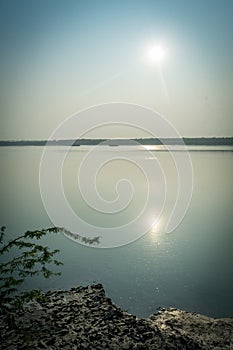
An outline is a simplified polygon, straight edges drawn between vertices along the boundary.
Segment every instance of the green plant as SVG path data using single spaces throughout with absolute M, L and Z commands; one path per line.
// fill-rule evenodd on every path
M 11 328 L 15 326 L 14 311 L 22 309 L 24 303 L 34 299 L 41 299 L 43 294 L 38 290 L 33 290 L 25 291 L 20 293 L 19 288 L 27 278 L 37 275 L 41 275 L 47 278 L 53 275 L 60 275 L 60 272 L 55 272 L 49 269 L 48 265 L 53 265 L 58 266 L 63 264 L 54 258 L 54 255 L 60 251 L 56 249 L 52 250 L 46 246 L 39 244 L 34 241 L 40 239 L 48 233 L 60 233 L 63 229 L 55 227 L 32 231 L 28 231 L 18 237 L 11 240 L 5 241 L 5 233 L 6 227 L 2 226 L 0 230 L 0 254 L 1 258 L 0 267 L 0 312 L 6 319 L 8 324 Z

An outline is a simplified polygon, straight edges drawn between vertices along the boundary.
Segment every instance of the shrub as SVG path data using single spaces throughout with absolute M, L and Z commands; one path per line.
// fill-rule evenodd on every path
M 56 249 L 52 250 L 46 246 L 37 243 L 35 240 L 39 240 L 48 233 L 58 233 L 62 231 L 62 228 L 55 227 L 32 231 L 28 231 L 14 239 L 5 241 L 6 226 L 2 226 L 0 230 L 0 254 L 1 258 L 0 267 L 0 312 L 6 320 L 10 327 L 16 327 L 14 316 L 15 311 L 22 309 L 24 303 L 33 300 L 42 298 L 42 293 L 38 290 L 32 290 L 21 292 L 19 292 L 19 288 L 27 278 L 37 275 L 41 275 L 46 278 L 48 278 L 53 275 L 60 275 L 60 272 L 54 272 L 49 267 L 51 264 L 57 266 L 62 265 L 62 263 L 54 258 L 54 255 L 60 251 Z

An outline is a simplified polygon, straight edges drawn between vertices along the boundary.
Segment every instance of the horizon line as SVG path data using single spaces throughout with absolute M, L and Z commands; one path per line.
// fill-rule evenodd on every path
M 54 139 L 0 139 L 0 142 L 42 142 L 55 141 L 74 140 L 104 140 L 102 141 L 109 140 L 148 140 L 152 139 L 156 140 L 165 139 L 180 139 L 179 137 L 160 137 L 162 138 L 156 137 L 142 137 L 124 138 L 126 137 L 120 138 L 122 137 L 116 138 L 103 138 L 99 137 L 101 138 L 74 138 Z M 181 139 L 223 139 L 232 139 L 233 135 L 231 136 L 182 136 Z

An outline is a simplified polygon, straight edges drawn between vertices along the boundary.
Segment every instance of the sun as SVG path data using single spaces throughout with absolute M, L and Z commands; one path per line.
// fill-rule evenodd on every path
M 166 50 L 163 46 L 159 45 L 149 45 L 145 51 L 145 57 L 148 63 L 155 64 L 157 64 L 163 62 L 166 56 Z

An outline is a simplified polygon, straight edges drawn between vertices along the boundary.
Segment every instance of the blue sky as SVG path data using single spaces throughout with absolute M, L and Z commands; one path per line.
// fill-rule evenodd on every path
M 0 84 L 1 94 L 1 124 L 0 139 L 46 139 L 58 124 L 79 110 L 98 104 L 117 101 L 135 103 L 151 108 L 165 116 L 184 136 L 228 136 L 233 134 L 232 118 L 233 114 L 233 65 L 233 2 L 229 0 L 217 1 L 213 0 L 191 1 L 174 0 L 152 1 L 102 1 L 76 0 L 4 1 L 0 0 L 0 26 L 1 48 L 0 68 L 1 80 Z M 167 48 L 167 56 L 159 67 L 149 64 L 145 59 L 145 48 L 152 43 L 161 43 Z M 137 131 L 118 128 L 114 130 L 99 130 L 93 133 L 91 137 L 125 137 L 146 136 Z

